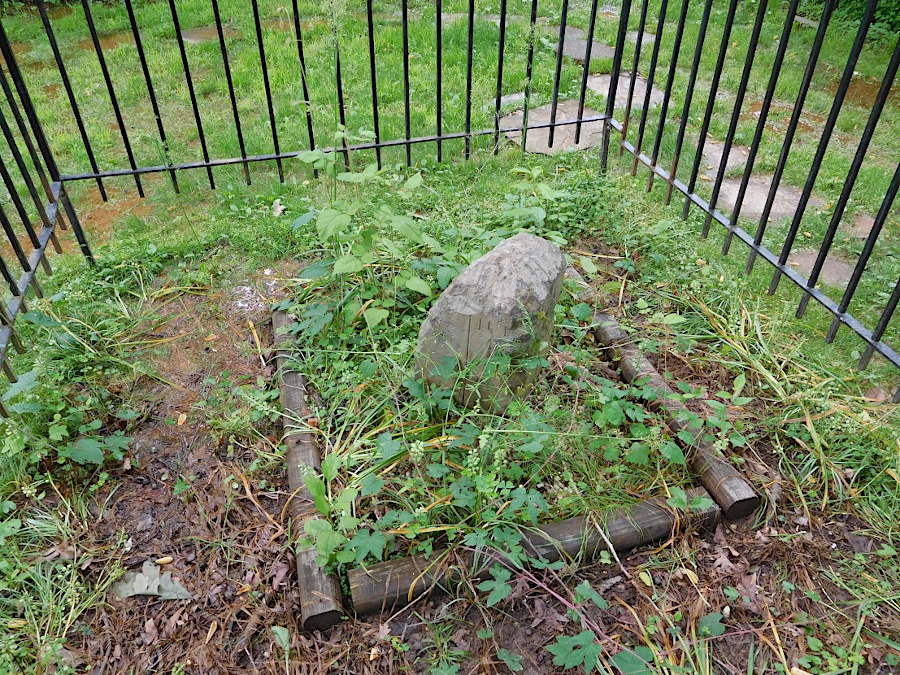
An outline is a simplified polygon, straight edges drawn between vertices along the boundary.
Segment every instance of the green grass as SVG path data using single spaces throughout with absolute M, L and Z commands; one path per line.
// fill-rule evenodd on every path
M 339 39 L 347 129 L 354 135 L 373 129 L 365 4 L 342 2 L 326 7 L 301 2 L 310 98 L 318 145 L 336 144 L 335 35 Z M 201 160 L 200 146 L 168 7 L 165 3 L 141 3 L 135 8 L 169 144 L 168 160 L 175 163 Z M 20 56 L 25 78 L 64 174 L 90 169 L 38 17 L 22 10 L 3 19 L 10 38 L 30 48 Z M 89 37 L 80 5 L 52 20 L 100 168 L 127 168 L 121 136 Z M 307 146 L 306 119 L 296 49 L 284 7 L 274 2 L 259 3 L 280 148 L 297 151 Z M 234 31 L 226 43 L 248 155 L 273 152 L 252 12 L 230 0 L 220 4 L 226 27 Z M 802 188 L 855 31 L 842 14 L 829 29 L 805 108 L 803 126 L 792 147 L 783 182 Z M 825 206 L 808 209 L 795 248 L 818 249 L 872 103 L 852 98 L 843 107 L 814 190 Z M 166 163 L 134 45 L 126 41 L 104 51 L 138 165 L 157 165 Z M 218 41 L 186 46 L 211 158 L 236 157 L 239 151 Z M 377 1 L 374 6 L 381 139 L 401 138 L 404 134 L 403 55 L 399 7 Z M 434 8 L 429 4 L 410 4 L 410 135 L 431 135 L 436 129 Z M 898 109 L 891 98 L 883 114 L 849 202 L 845 222 L 856 212 L 876 214 L 894 169 L 900 135 Z M 795 25 L 754 172 L 766 176 L 774 169 L 815 30 Z M 493 3 L 476 4 L 472 101 L 472 129 L 491 129 L 496 81 L 498 26 L 480 14 L 499 11 Z M 895 214 L 890 214 L 852 308 L 867 326 L 874 326 L 890 287 L 899 276 Z M 443 131 L 452 132 L 464 129 L 467 22 L 462 20 L 443 27 Z M 725 138 L 757 4 L 740 3 L 709 134 L 713 138 Z M 734 142 L 749 145 L 757 123 L 749 108 L 762 100 L 786 9 L 775 2 L 769 7 Z M 691 110 L 680 174 L 688 175 L 722 33 L 726 7 L 714 6 Z M 665 167 L 672 157 L 702 6 L 690 6 L 659 155 Z M 556 5 L 543 5 L 534 37 L 533 105 L 550 102 L 555 76 Z M 509 8 L 503 79 L 504 94 L 525 90 L 525 57 L 530 37 L 525 5 Z M 855 70 L 855 80 L 878 81 L 884 72 L 892 43 L 883 30 L 874 29 Z M 124 6 L 94 5 L 92 12 L 100 35 L 129 35 L 130 27 Z M 657 86 L 665 85 L 680 5 L 670 2 L 656 77 Z M 183 29 L 210 26 L 214 21 L 209 3 L 193 0 L 177 4 Z M 578 96 L 582 67 L 564 58 L 559 93 L 562 99 Z M 615 18 L 599 14 L 595 40 L 614 45 L 617 24 Z M 852 258 L 860 252 L 863 241 L 849 237 L 841 227 L 833 249 Z M 786 223 L 771 223 L 763 243 L 777 253 L 786 237 Z M 89 209 L 96 199 L 91 182 L 69 186 L 77 204 Z M 178 203 L 165 177 L 144 178 L 157 198 Z M 185 194 L 205 189 L 205 171 L 195 171 L 179 177 Z M 427 143 L 412 148 L 412 160 L 424 168 L 434 163 L 435 144 Z M 586 27 L 590 6 L 581 2 L 570 6 L 569 25 Z M 243 180 L 239 166 L 215 169 L 218 182 L 227 186 Z M 652 149 L 658 124 L 658 108 L 649 111 L 644 149 Z M 463 141 L 444 142 L 444 158 L 461 157 Z M 405 161 L 403 148 L 384 149 L 386 165 Z M 133 180 L 119 177 L 106 182 L 115 189 L 133 193 Z M 289 181 L 309 179 L 308 170 L 288 164 Z M 640 72 L 647 74 L 652 48 L 643 47 Z M 651 2 L 647 31 L 655 31 L 658 8 Z M 587 105 L 603 110 L 603 98 L 588 91 Z M 622 69 L 631 69 L 634 45 L 626 45 Z M 444 12 L 467 12 L 465 2 L 448 2 Z M 593 72 L 609 71 L 610 60 L 591 63 Z M 475 148 L 490 148 L 490 136 L 474 140 Z M 353 162 L 369 163 L 374 153 L 364 151 Z M 708 195 L 711 183 L 701 180 L 697 191 Z M 257 179 L 272 167 L 250 169 Z M 628 136 L 636 140 L 637 117 Z M 637 27 L 637 7 L 629 25 Z M 752 233 L 758 224 L 748 221 Z
M 354 233 L 322 242 L 311 223 L 293 230 L 293 219 L 338 199 L 361 201 L 359 229 L 370 227 L 380 203 L 409 216 L 439 243 L 438 250 L 396 237 L 399 254 L 380 247 L 369 271 L 295 283 L 294 311 L 345 301 L 331 326 L 309 339 L 305 371 L 324 399 L 319 434 L 331 443 L 338 473 L 327 488 L 333 525 L 349 543 L 361 532 L 387 532 L 393 543 L 381 556 L 426 550 L 471 536 L 507 536 L 507 529 L 531 524 L 527 512 L 503 515 L 496 492 L 541 482 L 550 498 L 539 522 L 607 508 L 692 483 L 684 470 L 663 460 L 652 416 L 640 426 L 599 417 L 611 392 L 577 387 L 570 373 L 553 374 L 508 418 L 461 411 L 462 423 L 407 386 L 416 376 L 411 354 L 420 320 L 443 283 L 440 268 L 456 270 L 525 225 L 573 250 L 591 247 L 621 258 L 619 267 L 601 267 L 592 280 L 610 300 L 623 298 L 622 320 L 648 335 L 648 344 L 693 389 L 713 399 L 743 373 L 755 402 L 742 412 L 746 444 L 731 449 L 771 500 L 774 480 L 754 473 L 759 462 L 776 471 L 790 507 L 813 518 L 860 517 L 881 552 L 851 555 L 840 549 L 811 575 L 843 588 L 850 602 L 824 601 L 822 627 L 777 619 L 826 640 L 830 629 L 853 636 L 857 610 L 896 619 L 896 599 L 885 591 L 896 577 L 897 435 L 896 408 L 869 404 L 861 395 L 876 383 L 889 391 L 898 374 L 878 357 L 863 375 L 853 369 L 860 341 L 844 329 L 832 346 L 823 341 L 832 317 L 814 305 L 800 323 L 792 318 L 800 295 L 786 282 L 774 297 L 765 296 L 771 274 L 763 262 L 745 279 L 741 244 L 722 259 L 720 234 L 702 241 L 698 213 L 682 223 L 679 204 L 662 208 L 659 184 L 647 195 L 645 177 L 629 178 L 627 160 L 599 179 L 597 153 L 551 158 L 525 156 L 506 148 L 492 159 L 488 139 L 479 139 L 474 161 L 435 165 L 432 143 L 412 149 L 425 185 L 407 195 L 399 186 L 415 172 L 386 172 L 383 183 L 358 187 L 313 180 L 308 164 L 286 162 L 287 185 L 278 184 L 271 166 L 252 167 L 254 185 L 247 187 L 238 168 L 216 169 L 218 192 L 207 190 L 203 171 L 179 176 L 185 197 L 176 197 L 163 176 L 148 180 L 151 212 L 121 219 L 110 236 L 93 238 L 99 265 L 92 270 L 74 255 L 57 258 L 57 274 L 44 284 L 48 300 L 29 306 L 63 325 L 45 324 L 38 313 L 18 324 L 24 342 L 38 346 L 12 361 L 34 383 L 9 399 L 18 416 L 6 422 L 0 461 L 2 596 L 0 618 L 9 630 L 0 643 L 0 657 L 27 671 L 63 644 L 81 610 L 98 604 L 123 552 L 111 551 L 107 571 L 79 567 L 80 557 L 37 562 L 55 544 L 80 541 L 90 524 L 91 487 L 112 480 L 102 466 L 90 471 L 73 465 L 51 428 L 62 424 L 74 436 L 108 439 L 116 413 L 134 408 L 138 383 L 157 376 L 151 364 L 170 349 L 149 337 L 167 293 L 202 292 L 241 283 L 261 268 L 299 257 L 305 263 L 337 254 L 361 256 Z M 137 9 L 174 162 L 199 159 L 196 135 L 166 4 L 146 3 Z M 53 21 L 102 167 L 124 167 L 121 145 L 93 52 L 75 47 L 87 35 L 80 8 Z M 61 90 L 52 98 L 55 70 L 34 66 L 51 55 L 33 15 L 20 13 L 3 18 L 11 39 L 34 43 L 22 59 L 29 85 L 64 172 L 88 167 Z M 221 7 L 238 35 L 228 43 L 249 154 L 272 151 L 250 15 L 244 6 L 225 1 Z M 238 152 L 217 43 L 187 46 L 212 156 L 233 156 Z M 283 149 L 305 148 L 305 122 L 295 52 L 287 33 L 266 29 L 266 46 Z M 164 163 L 133 47 L 124 44 L 107 54 L 139 163 Z M 337 8 L 349 130 L 372 129 L 365 22 L 356 6 Z M 318 7 L 304 6 L 306 45 L 319 143 L 336 127 L 331 21 Z M 383 139 L 403 134 L 400 28 L 392 6 L 376 4 L 379 89 Z M 413 3 L 411 28 L 412 136 L 433 132 L 433 8 Z M 896 106 L 889 104 L 853 195 L 853 207 L 875 214 L 898 151 Z M 893 214 L 852 309 L 872 326 L 898 273 Z M 460 130 L 464 113 L 466 26 L 458 23 L 444 29 L 444 130 Z M 815 191 L 833 204 L 868 112 L 863 106 L 847 105 Z M 498 29 L 490 21 L 478 21 L 472 128 L 490 128 Z M 852 34 L 844 24 L 830 29 L 807 108 L 826 116 L 830 102 L 829 86 L 842 67 Z M 755 5 L 741 6 L 711 135 L 723 138 Z M 659 666 L 683 653 L 697 671 L 706 670 L 718 646 L 689 631 L 668 651 L 647 624 L 640 624 Z M 813 31 L 796 27 L 777 94 L 776 120 L 787 118 Z M 563 349 L 589 366 L 593 357 L 575 299 L 566 294 L 555 319 L 575 340 Z M 509 23 L 504 93 L 523 90 L 527 26 Z M 224 392 L 203 414 L 212 432 L 226 437 L 254 432 L 243 411 L 230 409 Z M 761 99 L 783 8 L 772 7 L 745 106 Z M 535 103 L 549 102 L 553 81 L 552 29 L 541 23 L 536 48 Z M 801 186 L 815 148 L 816 134 L 804 131 L 794 147 L 785 180 Z M 691 9 L 670 115 L 679 114 L 700 9 Z M 861 77 L 881 77 L 891 47 L 882 36 L 868 45 L 857 68 Z M 93 6 L 100 34 L 128 28 L 122 6 Z M 212 11 L 202 2 L 178 4 L 184 28 L 210 25 Z M 756 167 L 766 174 L 778 159 L 780 131 L 767 132 Z M 671 570 L 700 564 L 676 554 L 655 556 L 640 569 Z M 703 63 L 708 74 L 715 57 L 724 8 L 716 7 Z M 790 546 L 791 522 L 779 511 L 765 511 L 753 526 L 775 526 Z M 802 240 L 815 247 L 829 218 L 813 212 L 804 222 Z M 345 564 L 365 548 L 342 543 L 325 551 L 323 562 Z M 564 60 L 563 92 L 576 96 L 582 69 Z M 706 94 L 702 79 L 691 112 L 689 139 L 695 138 Z M 476 503 L 445 501 L 449 484 L 465 482 Z M 368 300 L 389 312 L 371 327 L 361 312 Z M 613 43 L 616 22 L 599 18 L 597 40 Z M 549 217 L 530 224 L 516 208 L 540 205 Z M 405 286 L 408 267 L 430 287 L 428 296 Z M 748 143 L 756 120 L 745 114 L 738 129 L 738 142 Z M 380 509 L 394 518 L 381 524 L 349 520 Z M 671 156 L 676 130 L 670 120 L 662 140 L 662 157 Z M 519 455 L 523 432 L 542 447 L 532 455 Z M 570 22 L 584 27 L 589 7 L 571 6 Z M 87 213 L 92 202 L 85 184 L 72 192 Z M 521 165 L 539 171 L 529 187 L 513 169 Z M 773 224 L 767 242 L 773 248 L 784 238 L 784 225 Z M 403 164 L 404 151 L 384 150 L 386 166 Z M 839 235 L 837 248 L 854 253 L 861 244 Z M 462 142 L 446 142 L 445 157 L 461 157 Z M 778 559 L 777 572 L 793 580 L 791 560 Z M 260 3 L 263 19 L 280 15 L 275 3 Z M 664 597 L 653 594 L 654 611 L 669 618 Z M 372 476 L 383 482 L 378 493 L 340 500 L 373 487 Z M 130 180 L 117 179 L 115 197 L 134 190 Z M 40 505 L 42 494 L 58 495 L 54 510 Z M 353 156 L 355 168 L 374 160 L 372 152 Z M 279 454 L 271 448 L 257 458 L 271 466 Z M 538 184 L 566 193 L 548 201 Z M 662 74 L 673 36 L 663 36 Z M 254 401 L 256 412 L 273 412 L 267 399 Z M 284 216 L 272 216 L 276 198 L 287 208 Z M 436 438 L 470 434 L 455 445 Z M 448 3 L 444 11 L 465 11 L 464 3 Z M 526 480 L 509 467 L 537 472 Z M 602 110 L 603 100 L 590 96 L 588 104 Z

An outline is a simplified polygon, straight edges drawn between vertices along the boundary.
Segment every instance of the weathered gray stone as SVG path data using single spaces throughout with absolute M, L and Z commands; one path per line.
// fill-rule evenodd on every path
M 562 43 L 563 54 L 580 63 L 584 61 L 588 45 L 585 30 L 572 26 L 566 26 Z M 614 48 L 595 41 L 591 43 L 590 60 L 594 64 L 603 59 L 611 59 L 615 54 Z M 559 47 L 558 33 L 553 38 L 553 48 L 555 52 Z M 558 31 L 559 26 L 552 26 L 553 30 Z
M 563 152 L 591 149 L 601 143 L 604 121 L 593 121 L 582 124 L 579 142 L 575 144 L 576 125 L 572 124 L 555 127 L 553 146 L 549 144 L 549 127 L 529 128 L 525 148 L 527 152 L 553 155 Z M 556 120 L 557 123 L 578 118 L 579 101 L 575 100 L 558 101 Z M 528 125 L 546 124 L 550 122 L 552 105 L 548 104 L 529 111 Z M 518 111 L 505 116 L 501 120 L 501 128 L 511 128 L 515 125 L 523 125 L 524 111 Z M 507 131 L 506 137 L 515 143 L 521 143 L 522 131 Z M 585 106 L 582 119 L 596 117 L 602 114 Z
M 457 402 L 469 408 L 480 402 L 483 409 L 499 414 L 504 413 L 514 397 L 526 396 L 539 369 L 517 366 L 518 361 L 546 353 L 552 334 L 554 312 L 562 287 L 566 266 L 565 258 L 559 248 L 547 240 L 528 233 L 521 233 L 505 241 L 466 268 L 446 289 L 431 308 L 420 330 L 417 367 L 428 382 L 453 391 Z M 512 366 L 505 372 L 491 375 L 485 371 L 492 356 L 512 356 Z

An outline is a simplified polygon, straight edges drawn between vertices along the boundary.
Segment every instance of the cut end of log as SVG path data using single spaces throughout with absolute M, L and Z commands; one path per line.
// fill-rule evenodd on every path
M 316 631 L 324 631 L 329 629 L 341 622 L 343 618 L 343 612 L 334 609 L 315 614 L 303 620 L 303 628 L 307 631 L 311 632 Z
M 760 507 L 761 500 L 754 490 L 749 486 L 743 478 L 739 478 L 730 482 L 732 483 L 727 490 L 721 491 L 720 494 L 728 494 L 728 502 L 721 505 L 723 517 L 727 520 L 733 522 L 741 520 L 753 514 Z

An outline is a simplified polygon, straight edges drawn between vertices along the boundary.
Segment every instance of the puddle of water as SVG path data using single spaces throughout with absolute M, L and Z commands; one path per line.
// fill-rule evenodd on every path
M 881 85 L 881 81 L 853 78 L 847 92 L 845 102 L 854 105 L 865 108 L 871 108 L 874 104 Z M 836 79 L 829 87 L 829 91 L 833 94 L 837 91 L 840 82 Z M 891 89 L 891 95 L 895 95 L 898 90 L 897 86 Z
M 289 33 L 293 33 L 293 23 L 291 19 L 287 17 L 282 16 L 280 17 L 275 17 L 267 19 L 262 22 L 262 27 L 265 29 Z
M 134 35 L 129 31 L 121 31 L 119 32 L 98 36 L 98 41 L 104 52 L 113 49 L 122 44 L 134 44 Z M 77 48 L 81 50 L 90 51 L 94 51 L 94 44 L 92 38 L 87 38 L 77 42 Z
M 188 44 L 200 44 L 209 42 L 218 41 L 218 33 L 215 25 L 211 25 L 184 30 L 181 33 L 183 41 Z M 238 31 L 228 26 L 223 26 L 223 35 L 225 39 L 236 37 L 240 34 Z

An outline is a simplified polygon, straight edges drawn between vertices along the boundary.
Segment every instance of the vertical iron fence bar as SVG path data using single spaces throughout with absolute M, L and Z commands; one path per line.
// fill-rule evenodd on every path
M 4 71 L 0 68 L 0 83 L 16 124 L 42 186 L 47 197 L 51 202 L 55 199 L 45 172 L 27 125 L 22 115 Z M 14 79 L 14 83 L 21 96 L 23 90 L 15 80 L 13 73 L 14 63 L 10 70 L 10 76 Z M 10 49 L 8 55 L 4 52 L 3 56 L 7 63 L 10 64 L 10 58 L 15 58 Z M 5 32 L 0 38 L 5 44 Z M 2 32 L 2 23 L 0 23 L 0 32 Z M 39 210 L 43 211 L 43 203 Z M 46 221 L 46 213 L 42 220 Z
M 835 96 L 822 136 L 819 141 L 814 159 L 779 257 L 779 262 L 782 267 L 786 264 L 799 229 L 832 134 L 864 43 L 878 0 L 869 0 Z M 782 273 L 776 268 L 768 290 L 769 296 L 776 292 Z
M 174 0 L 169 0 L 169 6 L 175 30 L 175 34 L 185 75 L 186 82 L 192 107 L 193 114 L 198 132 L 204 162 L 209 163 L 210 159 L 195 91 L 181 29 L 180 22 Z M 215 189 L 215 183 L 212 168 L 207 166 L 208 179 L 211 189 Z
M 366 0 L 367 8 L 368 41 L 369 51 L 370 73 L 373 121 L 375 141 L 376 145 L 380 143 L 380 132 L 378 108 L 378 96 L 374 33 L 373 13 L 372 0 Z M 381 170 L 382 164 L 381 149 L 379 145 L 375 147 L 377 167 Z
M 45 228 L 51 225 L 46 213 L 43 202 L 39 195 L 31 177 L 30 173 L 22 157 L 11 130 L 4 115 L 0 109 L 0 128 L 9 147 L 13 155 L 14 160 Z
M 652 189 L 654 177 L 662 141 L 666 118 L 677 68 L 689 5 L 689 0 L 683 0 L 673 47 L 666 87 L 661 105 L 660 120 L 654 143 L 651 159 L 651 164 L 646 188 L 648 192 Z M 637 39 L 640 40 L 640 34 Z
M 799 4 L 799 0 L 791 0 L 784 26 L 780 37 L 779 44 L 767 87 L 761 106 L 759 117 L 744 169 L 741 182 L 729 222 L 728 232 L 724 241 L 722 252 L 724 256 L 728 254 L 741 211 L 742 205 L 765 129 L 768 116 L 790 38 L 797 9 Z
M 274 150 L 276 155 L 276 163 L 280 182 L 284 184 L 284 176 L 282 160 L 280 156 L 280 147 L 277 130 L 277 122 L 275 114 L 264 44 L 263 36 L 258 4 L 257 0 L 251 0 L 255 25 L 255 29 L 258 47 L 263 82 L 266 99 Z
M 767 6 L 767 0 L 760 0 L 755 21 L 733 110 L 730 123 L 723 146 L 723 151 L 719 168 L 717 172 L 702 232 L 704 239 L 708 236 L 712 220 L 712 214 L 716 208 L 721 188 L 727 168 L 728 160 L 739 121 L 742 107 L 754 61 Z M 749 176 L 749 172 L 745 170 L 745 176 Z
M 887 192 L 884 198 L 871 230 L 868 235 L 859 258 L 838 307 L 837 313 L 826 336 L 826 342 L 831 343 L 834 339 L 841 324 L 840 317 L 847 312 L 862 276 L 864 270 L 874 250 L 875 245 L 892 207 L 900 186 L 900 164 L 898 164 Z
M 468 9 L 468 47 L 467 60 L 466 83 L 465 114 L 465 138 L 464 157 L 467 161 L 470 157 L 471 147 L 471 116 L 472 100 L 471 102 L 472 88 L 473 56 L 474 46 L 474 20 L 475 0 L 469 0 Z
M 895 311 L 900 300 L 900 279 L 894 286 L 892 294 L 880 318 L 875 330 L 872 335 L 873 342 L 879 342 L 883 335 Z M 868 365 L 875 350 L 874 346 L 869 345 L 862 356 L 858 365 L 858 370 L 864 370 Z
M 343 91 L 340 52 L 338 32 L 338 27 L 335 25 L 333 29 L 335 52 L 335 71 L 339 120 L 342 132 L 342 143 L 345 169 L 349 172 L 350 168 L 348 145 L 346 134 L 346 127 L 345 108 Z
M 82 252 L 92 265 L 95 261 L 91 250 L 86 239 L 79 219 L 66 190 L 64 184 L 60 184 L 60 200 L 72 226 Z
M 303 44 L 302 32 L 299 17 L 299 13 L 298 0 L 292 0 L 292 10 L 300 68 L 302 88 L 307 126 L 307 132 L 310 151 L 315 149 L 314 131 L 310 106 L 311 104 L 309 92 L 306 65 Z M 313 173 L 315 178 L 318 178 L 318 170 L 314 168 Z
M 849 200 L 879 120 L 889 95 L 900 64 L 900 38 L 898 40 L 894 51 L 852 162 L 815 261 L 807 281 L 808 288 L 814 288 L 818 280 Z M 796 315 L 801 319 L 805 311 L 810 297 L 808 293 L 803 294 Z
M 117 121 L 129 164 L 132 170 L 137 169 L 133 152 L 125 124 L 107 65 L 92 16 L 88 0 L 82 0 L 82 6 L 87 24 L 113 109 Z M 135 174 L 134 179 L 140 197 L 145 197 L 139 174 Z
M 681 118 L 674 151 L 672 164 L 669 173 L 665 200 L 666 206 L 670 203 L 687 128 L 687 124 L 689 120 L 692 101 L 710 17 L 713 0 L 706 0 L 704 8 L 690 73 L 686 95 L 682 111 Z
M 642 145 L 645 133 L 647 120 L 649 112 L 651 96 L 654 83 L 659 54 L 662 42 L 662 38 L 668 6 L 668 0 L 661 0 L 660 8 L 650 66 L 647 79 L 644 99 L 642 107 L 637 140 L 635 146 L 631 172 L 632 176 L 636 175 Z
M 31 220 L 19 196 L 14 182 L 11 175 L 7 169 L 6 162 L 0 161 L 0 175 L 13 203 L 17 213 L 25 228 L 31 243 L 35 249 L 40 248 L 40 243 L 31 224 Z
M 38 0 L 38 7 L 42 22 L 52 50 L 73 115 L 90 165 L 94 173 L 99 173 L 99 169 L 72 87 L 58 44 L 47 13 L 44 0 Z M 103 201 L 107 201 L 107 194 L 101 178 L 97 177 L 96 182 Z
M 557 56 L 555 74 L 553 84 L 553 90 L 550 117 L 550 122 L 548 140 L 548 148 L 552 148 L 554 141 L 555 129 L 558 105 L 559 91 L 563 57 L 563 51 L 565 42 L 568 7 L 568 0 L 562 0 L 559 33 L 556 56 Z
M 587 36 L 585 54 L 583 66 L 582 80 L 580 90 L 578 111 L 574 142 L 577 147 L 580 141 L 583 114 L 584 112 L 587 84 L 590 72 L 589 67 L 592 50 L 598 4 L 598 0 L 593 0 L 591 6 L 591 11 L 589 21 L 589 28 Z
M 506 28 L 507 0 L 501 0 L 500 9 L 500 30 L 498 52 L 497 80 L 495 98 L 494 132 L 493 141 L 493 151 L 496 156 L 499 151 L 499 139 L 500 119 L 504 57 L 506 33 Z
M 411 145 L 409 141 L 411 137 L 410 114 L 410 91 L 409 68 L 409 47 L 408 24 L 408 0 L 402 0 L 401 4 L 402 18 L 403 71 L 404 85 L 404 118 L 406 163 L 409 167 L 411 164 Z
M 532 0 L 529 28 L 528 48 L 526 58 L 526 81 L 523 117 L 522 144 L 522 151 L 524 154 L 526 148 L 528 127 L 528 119 L 530 107 L 532 77 L 533 73 L 534 47 L 538 6 L 538 0 Z
M 898 280 L 894 287 L 892 294 L 882 313 L 878 323 L 872 335 L 872 342 L 876 343 L 880 341 L 900 301 L 900 280 Z M 859 362 L 857 369 L 862 370 L 866 369 L 875 351 L 874 346 L 868 345 Z
M 14 252 L 17 259 L 25 272 L 31 271 L 31 267 L 18 239 L 6 214 L 4 209 L 0 205 L 0 224 L 6 235 L 8 241 Z
M 606 119 L 603 124 L 603 131 L 601 141 L 601 173 L 605 173 L 607 169 L 611 126 L 609 122 L 613 119 L 618 82 L 620 75 L 625 41 L 630 14 L 631 0 L 623 0 L 619 25 L 613 60 L 610 84 L 606 104 Z
M 167 165 L 171 165 L 171 161 L 168 144 L 162 119 L 145 54 L 133 7 L 132 0 L 124 0 L 129 19 L 144 78 L 160 138 L 164 151 Z M 171 168 L 169 173 L 175 193 L 180 192 L 175 171 Z
M 16 61 L 1 21 L 0 24 L 0 51 L 2 51 L 21 102 L 45 166 L 54 182 L 60 182 L 60 173 L 27 89 Z M 49 184 L 31 140 L 28 129 L 20 115 L 8 83 L 0 68 L 0 80 L 4 92 L 30 154 L 35 168 L 46 191 L 48 200 L 52 203 L 56 201 L 57 195 Z M 36 205 L 43 224 L 50 228 L 46 207 L 37 200 Z M 59 244 L 51 227 L 51 240 L 56 250 L 61 251 Z M 58 215 L 56 222 L 65 230 L 65 221 Z M 23 174 L 26 183 L 30 182 L 27 169 Z M 18 157 L 18 161 L 22 161 L 17 148 L 14 153 Z M 80 224 L 74 224 L 73 228 L 80 230 Z M 44 267 L 50 267 L 47 262 Z M 11 147 L 15 147 L 14 140 Z M 88 259 L 93 263 L 93 258 Z
M 730 42 L 730 37 L 734 22 L 738 0 L 731 0 L 729 6 L 711 85 L 703 120 L 701 125 L 696 152 L 687 189 L 687 197 L 683 208 L 682 219 L 686 219 L 692 202 L 690 196 L 694 192 L 703 156 L 708 132 L 715 106 L 719 84 Z
M 645 31 L 649 0 L 643 0 L 641 8 L 633 61 L 629 84 L 629 90 L 622 122 L 621 136 L 618 149 L 618 156 L 621 157 L 624 151 L 624 143 L 626 139 L 629 125 L 635 89 L 643 43 L 642 37 Z
M 441 138 L 442 134 L 442 0 L 436 0 L 436 40 L 435 44 L 436 48 L 436 134 L 437 138 L 436 143 L 437 163 L 442 162 L 442 142 Z
M 17 283 L 14 279 L 2 255 L 0 255 L 0 274 L 7 283 L 13 296 L 18 297 L 23 297 Z
M 245 160 L 247 156 L 240 118 L 236 98 L 230 64 L 219 7 L 218 0 L 212 0 L 212 6 L 217 33 L 229 95 L 231 107 L 241 158 Z M 251 186 L 251 179 L 248 161 L 243 161 L 243 170 L 246 184 Z
M 822 15 L 807 62 L 801 84 L 788 125 L 780 154 L 754 238 L 754 245 L 750 250 L 744 274 L 750 275 L 757 256 L 757 251 L 761 244 L 768 226 L 769 217 L 787 162 L 806 99 L 812 80 L 836 0 L 826 0 Z

